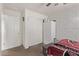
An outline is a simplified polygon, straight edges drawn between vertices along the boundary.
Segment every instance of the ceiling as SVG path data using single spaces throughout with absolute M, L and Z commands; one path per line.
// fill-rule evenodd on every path
M 79 5 L 79 4 L 73 3 L 66 3 L 64 6 L 63 3 L 57 3 L 59 4 L 55 6 L 56 3 L 53 3 L 47 7 L 46 5 L 49 3 L 4 3 L 3 6 L 5 7 L 17 9 L 21 11 L 22 11 L 26 8 L 27 8 L 34 11 L 44 14 L 50 16 L 55 13 L 59 12 L 63 10 L 67 10 L 66 9 L 75 5 Z

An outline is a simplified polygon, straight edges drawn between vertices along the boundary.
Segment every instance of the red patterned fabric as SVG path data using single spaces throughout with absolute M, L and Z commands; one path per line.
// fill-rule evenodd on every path
M 58 42 L 56 43 L 59 44 L 69 47 L 73 49 L 79 50 L 79 42 L 73 41 L 67 39 L 63 39 Z
M 59 56 L 63 56 L 65 50 L 67 49 L 68 50 L 68 54 L 71 56 L 75 56 L 79 55 L 79 42 L 71 41 L 68 40 L 68 39 L 64 39 L 60 41 L 55 44 L 52 45 L 47 48 L 47 53 L 48 55 Z
M 68 50 L 68 54 L 71 56 L 77 56 L 76 52 L 72 51 L 73 50 Z
M 62 56 L 64 52 L 64 51 L 52 46 L 50 46 L 49 48 L 48 46 L 47 53 L 49 55 L 58 56 Z

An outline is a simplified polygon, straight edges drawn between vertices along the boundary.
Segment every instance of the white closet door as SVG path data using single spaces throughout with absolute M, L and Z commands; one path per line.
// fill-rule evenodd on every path
M 4 35 L 1 37 L 3 37 L 2 40 L 2 50 L 3 50 L 15 47 L 20 45 L 20 39 L 19 38 L 20 34 L 20 30 L 19 32 L 20 28 L 19 26 L 20 24 L 20 17 L 7 15 L 3 15 L 3 21 L 2 19 L 3 25 L 3 29 L 5 30 L 2 30 L 2 31 Z
M 26 30 L 27 28 L 27 33 L 28 45 L 30 46 L 38 44 L 42 42 L 42 20 L 39 18 L 33 17 L 29 17 L 27 21 L 27 26 Z

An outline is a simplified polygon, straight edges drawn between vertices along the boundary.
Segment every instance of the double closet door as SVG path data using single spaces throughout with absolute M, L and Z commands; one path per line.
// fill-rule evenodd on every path
M 25 44 L 27 47 L 32 46 L 38 44 L 42 42 L 42 19 L 38 17 L 33 16 L 35 17 L 30 16 L 26 18 L 28 19 L 25 21 L 25 37 L 26 41 L 25 39 Z
M 3 14 L 2 17 L 2 43 L 1 47 L 2 45 L 2 50 L 3 50 L 15 47 L 20 45 L 21 44 L 20 33 L 20 17 L 16 16 L 8 15 L 7 14 Z

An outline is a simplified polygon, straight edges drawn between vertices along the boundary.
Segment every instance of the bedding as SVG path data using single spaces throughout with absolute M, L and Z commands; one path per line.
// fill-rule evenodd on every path
M 61 40 L 58 42 L 49 46 L 47 49 L 47 55 L 60 56 L 66 55 L 65 54 L 66 50 L 67 52 L 67 54 L 71 56 L 78 56 L 79 54 L 79 42 L 73 41 L 66 39 L 62 39 L 64 40 Z
M 64 52 L 64 49 L 58 47 L 54 45 L 53 46 L 49 46 L 47 50 L 47 54 L 49 55 L 58 56 L 62 56 Z
M 67 47 L 70 47 L 71 48 L 79 51 L 79 42 L 73 41 L 67 39 L 63 39 L 58 42 L 56 43 L 62 45 L 63 45 Z

